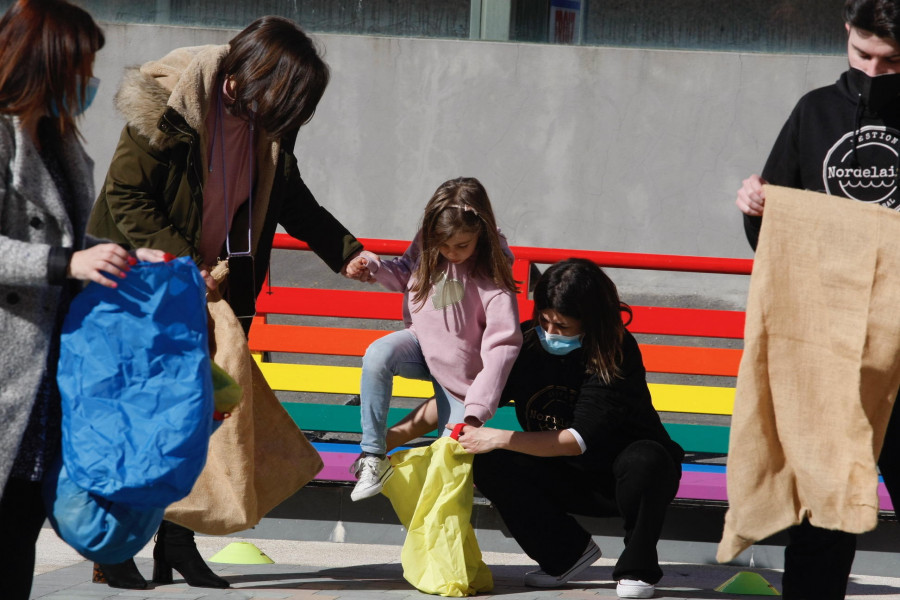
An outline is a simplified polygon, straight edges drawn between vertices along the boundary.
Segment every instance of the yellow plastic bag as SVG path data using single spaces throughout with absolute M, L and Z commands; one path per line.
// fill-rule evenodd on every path
M 390 456 L 395 473 L 384 486 L 383 492 L 390 500 L 400 520 L 408 531 L 401 555 L 405 579 L 422 592 L 450 597 L 463 597 L 493 590 L 492 574 L 484 562 L 470 521 L 473 501 L 472 455 L 466 452 L 455 439 L 444 437 L 427 446 L 398 452 Z

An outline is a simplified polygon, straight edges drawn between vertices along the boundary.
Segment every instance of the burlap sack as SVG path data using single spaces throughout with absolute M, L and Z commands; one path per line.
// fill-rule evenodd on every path
M 207 463 L 188 497 L 166 508 L 165 518 L 199 533 L 221 535 L 247 529 L 254 526 L 272 509 L 314 478 L 323 467 L 321 457 L 281 405 L 250 354 L 244 332 L 230 307 L 216 290 L 207 294 L 210 323 L 211 355 L 214 361 L 236 380 L 244 390 L 239 406 L 211 437 Z M 218 280 L 224 274 L 218 270 L 214 275 Z
M 757 541 L 807 519 L 815 526 L 854 533 L 872 530 L 877 524 L 878 508 L 876 464 L 900 380 L 900 214 L 885 208 L 817 193 L 767 186 L 765 214 L 750 285 L 746 315 L 744 351 L 739 372 L 729 446 L 727 473 L 729 508 L 716 559 L 727 562 Z

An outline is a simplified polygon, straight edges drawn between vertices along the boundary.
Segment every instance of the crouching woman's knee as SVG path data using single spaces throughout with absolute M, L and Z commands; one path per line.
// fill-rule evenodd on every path
M 676 495 L 681 475 L 681 466 L 666 449 L 662 444 L 652 440 L 639 440 L 632 443 L 621 452 L 614 462 L 614 472 L 618 482 L 645 489 L 655 489 L 671 499 Z

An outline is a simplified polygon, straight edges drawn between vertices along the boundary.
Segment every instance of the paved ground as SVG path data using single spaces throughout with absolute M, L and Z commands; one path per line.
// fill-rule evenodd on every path
M 91 582 L 91 563 L 84 560 L 59 540 L 51 530 L 45 529 L 40 537 L 33 599 L 78 600 L 116 598 L 132 600 L 150 599 L 159 600 L 346 600 L 427 598 L 403 580 L 399 546 L 242 539 L 255 544 L 276 563 L 249 565 L 210 563 L 215 572 L 232 582 L 229 591 L 187 587 L 176 573 L 174 584 L 157 586 L 145 591 L 119 590 Z M 615 585 L 611 578 L 613 560 L 602 559 L 585 572 L 585 579 L 558 590 L 537 590 L 521 585 L 522 575 L 535 567 L 523 553 L 485 553 L 484 558 L 494 574 L 495 590 L 479 597 L 509 600 L 571 600 L 616 598 Z M 656 599 L 736 599 L 749 597 L 713 591 L 743 568 L 716 565 L 665 564 L 665 578 L 658 584 Z M 888 578 L 853 576 L 848 598 L 863 600 L 900 599 L 900 578 Z M 237 539 L 198 536 L 198 546 L 203 557 L 210 557 Z M 145 577 L 152 573 L 152 543 L 139 554 L 136 561 Z M 774 587 L 780 588 L 780 572 L 757 570 Z

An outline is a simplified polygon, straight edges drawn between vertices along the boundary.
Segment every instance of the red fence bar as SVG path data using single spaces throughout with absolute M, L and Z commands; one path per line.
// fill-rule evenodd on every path
M 695 256 L 632 253 L 527 247 L 523 246 L 511 246 L 513 253 L 517 259 L 544 264 L 551 264 L 573 256 L 585 258 L 605 267 L 668 271 L 726 274 L 749 275 L 752 269 L 752 259 L 747 259 Z M 410 241 L 396 240 L 368 239 L 362 238 L 360 240 L 368 250 L 377 254 L 398 255 L 404 253 Z M 284 249 L 309 250 L 309 246 L 285 234 L 276 234 L 273 248 Z

